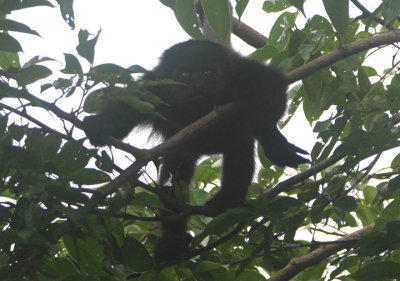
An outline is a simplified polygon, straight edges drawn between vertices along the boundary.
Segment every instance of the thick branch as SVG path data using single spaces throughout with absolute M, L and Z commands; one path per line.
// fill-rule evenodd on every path
M 361 229 L 343 237 L 337 240 L 339 242 L 349 242 L 347 243 L 341 243 L 326 245 L 319 247 L 315 250 L 306 255 L 301 257 L 293 258 L 290 263 L 271 277 L 268 281 L 282 281 L 289 280 L 297 274 L 307 268 L 320 263 L 323 260 L 343 249 L 353 246 L 361 237 L 364 233 L 374 228 L 376 224 L 371 224 Z
M 297 183 L 301 182 L 307 179 L 311 176 L 315 175 L 325 169 L 339 161 L 345 157 L 346 156 L 334 156 L 332 157 L 324 160 L 314 165 L 307 170 L 288 179 L 278 184 L 272 189 L 262 194 L 266 197 L 266 198 L 271 199 L 278 195 L 280 193 L 286 191 L 291 187 Z
M 232 18 L 232 32 L 241 39 L 248 44 L 253 47 L 258 49 L 266 45 L 267 43 L 267 37 L 266 37 L 249 26 L 235 18 Z
M 341 46 L 337 49 L 306 64 L 288 73 L 287 74 L 288 81 L 291 83 L 304 78 L 316 71 L 332 64 L 340 60 L 363 51 L 369 50 L 369 49 L 386 45 L 392 44 L 400 41 L 400 30 L 395 30 L 376 35 L 365 39 L 360 40 Z

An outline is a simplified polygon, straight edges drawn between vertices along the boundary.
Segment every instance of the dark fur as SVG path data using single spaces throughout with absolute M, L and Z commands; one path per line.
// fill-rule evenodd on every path
M 276 165 L 293 167 L 309 161 L 296 154 L 305 152 L 288 142 L 275 125 L 285 112 L 287 83 L 283 74 L 276 69 L 243 57 L 220 45 L 209 41 L 191 40 L 173 46 L 164 52 L 158 66 L 152 71 L 144 75 L 143 80 L 173 79 L 186 85 L 167 85 L 155 87 L 151 90 L 167 104 L 156 105 L 156 109 L 165 119 L 139 113 L 127 105 L 120 102 L 111 103 L 95 116 L 86 117 L 83 123 L 83 127 L 92 144 L 97 146 L 106 145 L 107 135 L 122 139 L 136 126 L 145 123 L 150 124 L 155 132 L 168 139 L 180 130 L 213 110 L 217 106 L 232 101 L 238 101 L 244 104 L 244 110 L 211 126 L 193 140 L 184 144 L 163 156 L 163 164 L 160 172 L 159 185 L 164 186 L 170 179 L 173 185 L 189 185 L 193 175 L 196 161 L 201 155 L 219 153 L 223 154 L 222 186 L 219 192 L 206 204 L 213 214 L 218 214 L 227 208 L 239 206 L 243 203 L 254 173 L 254 139 L 258 140 L 268 158 Z M 179 258 L 187 247 L 186 220 L 175 222 L 163 222 L 163 235 L 153 253 L 157 259 Z

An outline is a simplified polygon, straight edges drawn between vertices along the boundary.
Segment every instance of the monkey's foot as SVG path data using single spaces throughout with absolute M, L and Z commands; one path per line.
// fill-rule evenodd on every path
M 153 249 L 153 257 L 156 262 L 164 262 L 162 261 L 172 262 L 177 261 L 183 258 L 187 251 L 189 247 L 192 237 L 189 233 L 185 232 L 183 233 L 171 233 L 165 234 L 161 237 L 159 239 Z

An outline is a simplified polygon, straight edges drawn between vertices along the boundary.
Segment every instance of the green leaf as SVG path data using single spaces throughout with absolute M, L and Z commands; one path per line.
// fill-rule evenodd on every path
M 382 261 L 378 262 L 373 262 L 369 263 L 362 267 L 356 272 L 350 275 L 350 277 L 356 280 L 361 281 L 369 281 L 373 280 L 375 281 L 391 279 L 397 279 L 400 275 L 400 264 L 395 262 L 389 261 Z
M 95 113 L 99 111 L 103 106 L 105 104 L 106 98 L 104 94 L 104 89 L 99 89 L 90 93 L 85 100 L 83 109 L 84 109 L 85 112 L 90 113 Z
M 324 276 L 323 276 L 326 270 L 327 264 L 326 262 L 321 261 L 320 263 L 310 267 L 301 272 L 300 274 L 296 275 L 297 280 L 302 281 L 306 281 L 315 280 L 313 281 L 319 280 L 323 280 L 324 278 Z
M 350 24 L 349 15 L 349 0 L 323 0 L 324 5 L 327 13 L 333 25 L 338 32 L 343 36 L 344 36 Z
M 144 272 L 150 270 L 153 266 L 153 262 L 152 258 L 142 243 L 132 237 L 128 236 L 125 241 L 121 248 L 123 263 L 126 266 L 131 270 L 135 272 Z
M 43 79 L 51 75 L 52 71 L 48 68 L 44 66 L 40 65 L 34 65 L 27 68 L 22 68 L 20 72 L 17 75 L 17 79 L 20 85 L 25 86 L 33 83 L 41 79 Z
M 13 11 L 21 9 L 35 7 L 40 6 L 55 7 L 49 1 L 45 0 L 32 0 L 26 1 L 28 0 L 23 1 L 7 0 L 3 0 L 1 6 L 1 11 L 3 14 L 7 14 Z
M 217 163 L 221 163 L 219 158 L 209 158 L 203 161 L 197 166 L 193 182 L 197 185 L 201 183 L 210 183 L 219 178 L 221 171 L 221 165 Z
M 58 258 L 54 258 L 49 261 L 49 268 L 54 275 L 57 276 L 61 276 L 65 277 L 72 276 L 76 276 L 80 273 L 79 272 L 70 259 L 62 257 L 56 257 Z
M 172 9 L 173 11 L 175 8 L 175 0 L 159 0 L 162 4 Z
M 385 199 L 395 198 L 399 197 L 400 193 L 400 176 L 396 176 L 396 177 L 389 180 L 388 187 L 387 191 L 385 195 Z
M 365 73 L 368 77 L 374 76 L 378 76 L 378 75 L 377 71 L 373 68 L 369 66 L 362 66 L 362 68 Z
M 199 38 L 197 39 L 204 38 L 200 30 L 200 23 L 196 13 L 195 8 L 194 1 L 180 0 L 175 0 L 175 6 L 174 10 L 176 18 L 181 26 L 187 34 L 194 38 Z
M 22 51 L 22 48 L 19 42 L 14 38 L 8 34 L 4 33 L 0 33 L 0 51 L 10 52 L 15 53 Z
M 141 199 L 139 200 L 145 203 L 145 204 L 153 209 L 161 208 L 165 208 L 164 207 L 160 202 L 157 196 L 154 195 L 154 194 L 147 191 L 142 191 L 144 192 L 137 192 L 135 193 L 135 197 Z
M 18 32 L 26 33 L 39 36 L 39 34 L 28 26 L 19 22 L 14 21 L 12 20 L 7 19 L 3 20 L 0 20 L 0 30 L 4 30 Z
M 368 204 L 371 204 L 375 198 L 377 194 L 377 189 L 375 187 L 371 186 L 367 186 L 363 189 L 363 193 L 364 197 Z
M 139 112 L 145 114 L 149 113 L 153 113 L 155 110 L 155 109 L 154 105 L 139 98 L 134 96 L 130 96 L 123 99 L 123 101 L 127 104 L 131 106 Z
M 212 220 L 206 227 L 202 235 L 209 234 L 217 234 L 222 233 L 226 231 L 235 224 L 240 222 L 244 220 L 248 221 L 254 215 L 251 209 L 245 208 L 230 208 Z
M 56 0 L 60 7 L 60 10 L 63 18 L 66 23 L 73 29 L 75 28 L 74 18 L 73 1 L 74 0 Z
M 94 81 L 98 81 L 107 82 L 111 84 L 122 83 L 126 83 L 126 84 L 132 81 L 132 79 L 130 75 L 132 73 L 136 73 L 130 69 L 126 69 L 118 65 L 110 63 L 105 63 L 107 64 L 103 64 L 93 67 L 90 71 L 90 78 L 94 80 Z
M 275 57 L 278 56 L 279 52 L 277 48 L 276 48 L 273 46 L 267 45 L 263 47 L 258 49 L 249 56 L 251 58 L 260 61 L 266 61 Z
M 146 73 L 147 71 L 146 69 L 139 65 L 135 65 L 137 64 L 133 65 L 127 68 L 131 73 Z
M 248 4 L 249 0 L 236 0 L 236 3 L 235 10 L 237 14 L 239 19 L 241 18 Z
M 89 198 L 84 194 L 82 192 L 75 188 L 67 188 L 63 186 L 57 185 L 51 185 L 46 187 L 46 189 L 50 195 L 54 196 L 54 198 L 62 202 L 70 204 L 78 204 L 76 203 L 84 204 L 88 202 Z
M 389 116 L 385 113 L 381 112 L 379 113 L 373 113 L 368 115 L 364 120 L 364 125 L 367 131 L 371 131 L 378 130 L 381 128 L 385 127 L 389 122 Z
M 289 7 L 290 5 L 290 3 L 286 0 L 275 0 L 271 1 L 264 1 L 262 9 L 268 13 L 273 12 L 279 12 Z
M 230 6 L 228 0 L 201 0 L 202 7 L 206 18 L 211 28 L 226 45 L 230 45 L 231 23 L 231 11 Z
M 366 93 L 370 90 L 371 86 L 371 84 L 367 74 L 364 69 L 365 68 L 359 67 L 358 70 L 358 80 L 361 92 L 362 90 L 363 92 L 362 96 L 364 96 L 364 93 Z
M 297 16 L 297 14 L 295 13 L 283 12 L 278 18 L 275 22 L 270 32 L 268 41 L 268 45 L 271 45 L 277 48 L 277 49 L 281 51 L 285 50 L 290 39 L 291 29 L 293 26 Z
M 4 222 L 8 222 L 9 221 L 12 214 L 11 215 L 11 210 L 8 208 L 4 207 L 0 205 L 0 223 L 3 224 Z
M 124 232 L 128 235 L 142 234 L 146 234 L 148 232 L 147 230 L 143 230 L 140 226 L 133 224 L 129 225 L 128 225 L 124 228 Z
M 312 223 L 318 223 L 321 221 L 325 214 L 324 215 L 324 210 L 327 205 L 327 201 L 321 198 L 317 198 L 313 203 L 311 211 L 310 216 Z
M 4 74 L 5 76 L 10 78 L 13 72 L 18 72 L 19 68 L 21 67 L 19 58 L 18 53 L 5 52 L 1 51 L 0 52 L 0 68 L 6 70 L 7 72 L 0 74 L 2 75 Z
M 400 14 L 400 1 L 396 0 L 384 0 L 383 3 L 382 15 L 384 18 L 385 24 L 391 24 Z
M 305 92 L 305 96 L 309 98 L 314 102 L 318 105 L 320 100 L 323 86 L 323 76 L 322 78 L 323 72 L 322 74 L 321 70 L 310 75 L 303 79 L 303 83 Z
M 62 70 L 61 71 L 66 74 L 75 74 L 82 75 L 83 73 L 83 71 L 81 65 L 79 61 L 74 55 L 70 54 L 64 53 L 65 59 L 65 68 Z
M 306 0 L 288 0 L 291 4 L 303 13 L 304 16 L 304 6 L 303 8 L 304 2 Z
M 52 161 L 53 163 L 60 173 L 67 175 L 74 172 L 84 168 L 87 164 L 91 157 L 91 153 L 87 149 L 83 147 L 83 140 L 78 141 L 74 140 L 70 140 L 64 144 L 61 150 Z
M 357 206 L 357 202 L 355 198 L 350 196 L 342 196 L 340 197 L 339 197 L 335 200 L 332 203 L 334 207 L 344 212 L 349 212 L 353 211 L 356 207 Z
M 197 189 L 192 190 L 190 198 L 192 204 L 198 206 L 202 206 L 209 198 L 210 200 L 210 194 L 207 192 L 205 190 L 196 188 Z
M 92 64 L 94 62 L 95 46 L 99 37 L 101 30 L 98 31 L 97 35 L 93 38 L 89 40 L 89 33 L 87 30 L 83 30 L 81 29 L 78 34 L 79 43 L 77 47 L 76 48 L 78 52 L 79 55 L 83 57 L 87 60 Z
M 299 52 L 299 48 L 302 43 L 306 38 L 308 35 L 304 31 L 300 30 L 295 30 L 291 35 L 291 37 L 288 46 L 288 57 L 296 57 Z
M 320 103 L 318 101 L 311 99 L 307 96 L 305 96 L 303 102 L 303 110 L 306 118 L 309 123 L 312 124 L 313 121 L 318 120 L 318 119 L 322 114 L 323 112 L 320 107 Z
M 356 56 L 352 56 L 335 63 L 332 67 L 332 68 L 335 72 L 340 83 L 340 87 L 343 89 L 352 93 L 356 92 L 357 88 L 357 82 L 356 78 L 354 74 L 354 70 L 358 69 L 360 62 Z
M 49 83 L 41 85 L 41 89 L 40 93 L 42 93 L 47 90 L 51 88 L 52 86 L 53 88 L 53 84 L 50 84 Z
M 101 158 L 96 160 L 95 165 L 100 169 L 107 172 L 111 173 L 113 169 L 113 162 L 112 160 L 105 150 L 104 149 L 101 153 Z
M 44 136 L 44 145 L 45 149 L 43 155 L 44 159 L 49 160 L 50 160 L 57 155 L 57 153 L 59 150 L 62 142 L 62 138 L 58 135 L 53 133 L 49 133 L 49 134 Z
M 299 49 L 299 53 L 302 58 L 306 62 L 309 60 L 313 53 L 313 52 L 317 47 L 320 43 L 324 36 L 324 35 L 323 31 L 317 31 L 307 36 L 304 41 L 300 44 Z
M 400 168 L 400 153 L 398 153 L 393 159 L 390 166 L 393 170 L 396 170 Z
M 103 268 L 102 263 L 104 259 L 104 254 L 101 245 L 94 239 L 90 237 L 84 237 L 83 239 L 74 237 L 70 235 L 63 235 L 63 241 L 65 246 L 69 254 L 87 273 L 96 275 L 100 275 L 104 272 Z
M 72 181 L 78 185 L 91 185 L 103 183 L 110 181 L 111 179 L 109 175 L 101 171 L 94 169 L 87 168 L 85 169 L 81 169 L 68 175 L 68 180 Z
M 31 66 L 35 65 L 42 62 L 51 61 L 55 61 L 54 59 L 47 57 L 43 57 L 35 56 L 33 57 L 27 62 L 23 65 L 23 68 L 27 68 Z
M 4 136 L 5 133 L 7 128 L 8 120 L 8 116 L 10 115 L 0 115 L 0 137 Z
M 332 279 L 337 276 L 342 272 L 345 270 L 347 270 L 351 273 L 355 271 L 350 269 L 354 268 L 357 269 L 358 269 L 359 258 L 355 256 L 346 256 L 348 257 L 344 257 L 339 266 L 334 270 L 332 272 L 329 277 Z
M 374 223 L 377 217 L 377 215 L 371 207 L 364 205 L 358 204 L 357 208 L 355 210 L 357 216 L 360 220 L 361 221 L 363 226 L 366 226 L 372 224 L 370 223 Z
M 53 85 L 55 89 L 60 89 L 64 91 L 65 90 L 72 86 L 73 82 L 73 80 L 71 79 L 66 79 L 60 78 L 56 80 L 51 85 L 52 87 Z
M 400 200 L 398 199 L 396 199 L 389 203 L 383 211 L 378 221 L 381 222 L 387 222 L 392 221 L 398 219 L 398 217 L 400 213 Z

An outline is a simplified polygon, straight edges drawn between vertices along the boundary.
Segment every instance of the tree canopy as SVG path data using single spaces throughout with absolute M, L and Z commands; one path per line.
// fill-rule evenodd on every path
M 138 111 L 158 115 L 153 106 L 159 102 L 147 89 L 150 83 L 136 78 L 146 69 L 138 65 L 123 67 L 113 63 L 94 65 L 95 48 L 102 31 L 76 30 L 73 0 L 0 0 L 0 226 L 0 276 L 2 280 L 244 280 L 394 280 L 400 277 L 400 156 L 399 150 L 400 94 L 399 48 L 400 34 L 400 0 L 383 0 L 371 9 L 366 0 L 320 0 L 325 10 L 310 15 L 304 0 L 283 0 L 265 1 L 262 7 L 266 16 L 277 15 L 275 23 L 262 35 L 241 21 L 249 0 L 205 0 L 159 0 L 172 9 L 179 24 L 192 38 L 208 38 L 194 6 L 200 4 L 206 24 L 222 43 L 229 44 L 231 33 L 255 48 L 250 57 L 280 67 L 290 81 L 288 113 L 280 123 L 282 128 L 291 121 L 296 111 L 302 115 L 318 137 L 310 152 L 311 165 L 303 164 L 297 169 L 283 169 L 271 164 L 260 148 L 257 154 L 260 164 L 245 207 L 229 209 L 215 218 L 204 216 L 203 204 L 218 189 L 221 166 L 218 156 L 205 158 L 198 165 L 190 192 L 190 203 L 173 202 L 181 213 L 190 217 L 189 230 L 194 237 L 187 258 L 170 264 L 156 267 L 150 254 L 159 234 L 157 209 L 162 209 L 154 175 L 147 174 L 146 165 L 192 138 L 206 125 L 236 111 L 234 102 L 222 106 L 152 149 L 138 148 L 110 137 L 112 149 L 92 147 L 80 131 L 82 118 L 96 110 L 106 97 L 122 98 Z M 39 5 L 61 10 L 62 18 L 77 35 L 79 42 L 74 53 L 65 53 L 62 67 L 58 70 L 51 64 L 55 58 L 34 56 L 21 66 L 20 59 L 24 45 L 13 36 L 17 32 L 39 37 L 40 30 L 34 30 L 25 23 L 13 19 L 13 12 L 23 9 L 33 12 Z M 114 151 L 123 151 L 130 162 L 129 168 L 122 168 L 120 157 L 114 157 Z M 73 99 L 75 103 L 71 111 L 64 110 L 61 103 Z M 379 58 L 384 54 L 393 58 L 386 66 Z M 48 112 L 48 122 L 41 121 L 36 115 Z M 350 16 L 350 7 L 357 16 Z M 169 80 L 155 83 L 174 83 Z

